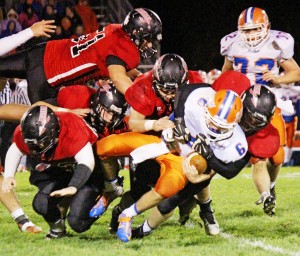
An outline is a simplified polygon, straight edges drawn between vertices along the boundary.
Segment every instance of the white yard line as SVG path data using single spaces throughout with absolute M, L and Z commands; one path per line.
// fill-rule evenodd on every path
M 244 238 L 240 238 L 236 237 L 235 236 L 228 233 L 225 233 L 221 232 L 220 235 L 222 237 L 229 240 L 234 240 L 238 242 L 240 246 L 245 246 L 249 245 L 253 247 L 258 247 L 268 252 L 272 252 L 281 254 L 285 255 L 296 256 L 300 256 L 300 251 L 296 252 L 292 252 L 279 247 L 277 247 L 270 245 L 266 244 L 263 242 L 259 240 L 252 240 Z

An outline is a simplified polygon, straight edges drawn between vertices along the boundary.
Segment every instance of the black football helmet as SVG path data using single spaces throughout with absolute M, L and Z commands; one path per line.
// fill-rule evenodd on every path
M 128 105 L 123 94 L 118 91 L 112 83 L 108 83 L 101 86 L 97 92 L 92 98 L 90 107 L 91 109 L 91 121 L 92 127 L 96 129 L 98 133 L 103 133 L 104 129 L 107 128 L 111 130 L 120 124 L 124 117 L 127 109 Z M 111 116 L 111 120 L 105 120 L 105 112 Z
M 176 54 L 165 54 L 160 57 L 156 62 L 153 69 L 153 85 L 157 95 L 164 100 L 162 94 L 174 94 L 175 98 L 175 93 L 178 87 L 186 83 L 188 79 L 188 70 L 187 65 L 183 58 Z
M 154 12 L 146 8 L 137 8 L 130 12 L 126 17 L 122 25 L 123 30 L 128 33 L 131 39 L 139 49 L 140 53 L 143 58 L 149 58 L 153 56 L 157 51 L 157 50 L 154 44 L 162 40 L 162 24 L 160 19 L 158 15 Z M 152 43 L 152 48 L 145 45 L 146 41 Z
M 276 97 L 274 93 L 270 91 L 267 87 L 260 85 L 254 85 L 242 93 L 241 97 L 243 102 L 244 111 L 240 123 L 239 123 L 246 135 L 250 135 L 260 130 L 269 124 L 270 120 L 274 113 L 276 108 Z
M 29 149 L 31 156 L 40 160 L 44 160 L 48 161 L 52 159 L 54 155 L 54 151 L 57 144 L 60 130 L 60 126 L 59 119 L 51 109 L 45 106 L 35 106 L 27 111 L 24 115 L 21 120 L 21 130 L 24 141 L 27 145 Z

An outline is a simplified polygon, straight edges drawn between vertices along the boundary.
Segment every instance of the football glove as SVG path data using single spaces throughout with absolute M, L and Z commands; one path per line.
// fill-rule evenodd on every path
M 213 156 L 213 152 L 210 146 L 210 144 L 209 139 L 208 139 L 202 134 L 198 134 L 196 137 L 196 139 L 193 144 L 192 149 L 202 156 L 207 160 L 208 160 Z
M 174 137 L 181 143 L 186 143 L 190 141 L 191 137 L 190 132 L 186 126 L 183 118 L 180 117 L 176 117 L 174 121 L 175 126 L 174 131 Z

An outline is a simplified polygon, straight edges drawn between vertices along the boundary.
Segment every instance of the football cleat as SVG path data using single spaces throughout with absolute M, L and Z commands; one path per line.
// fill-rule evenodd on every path
M 63 237 L 67 235 L 67 234 L 66 230 L 60 231 L 58 231 L 50 230 L 47 234 L 45 238 L 46 238 L 46 240 L 58 239 Z
M 29 233 L 36 234 L 42 232 L 42 231 L 41 227 L 37 226 L 30 221 L 28 221 L 22 224 L 20 222 L 18 225 L 19 229 L 23 232 L 27 232 Z
M 220 232 L 220 230 L 219 225 L 214 215 L 214 211 L 209 209 L 205 211 L 201 210 L 199 213 L 200 218 L 201 218 L 204 223 L 205 231 L 207 235 L 212 235 L 214 236 L 219 234 Z
M 274 216 L 275 214 L 276 202 L 276 198 L 271 195 L 267 195 L 265 196 L 261 196 L 261 198 L 255 203 L 258 205 L 263 203 L 263 209 L 265 213 L 269 216 Z
M 112 215 L 109 228 L 109 232 L 112 234 L 115 234 L 117 232 L 119 223 L 118 220 L 119 216 L 122 212 L 122 210 L 119 205 L 117 205 L 113 208 L 112 213 Z
M 181 225 L 185 225 L 185 223 L 189 220 L 189 216 L 190 214 L 196 206 L 197 205 L 196 201 L 197 202 L 195 198 L 193 196 L 193 198 L 186 201 L 182 204 L 178 206 L 179 210 L 179 220 L 178 220 Z
M 38 226 L 37 226 L 29 220 L 27 216 L 24 214 L 15 219 L 15 220 L 17 223 L 18 227 L 22 232 L 26 232 L 34 234 L 40 233 L 43 230 Z
M 137 239 L 141 239 L 146 236 L 150 235 L 150 234 L 154 231 L 152 230 L 148 232 L 144 232 L 143 229 L 143 224 L 138 227 L 133 229 L 132 230 L 132 237 L 130 238 Z
M 91 210 L 90 209 L 89 216 L 92 218 L 96 218 L 102 216 L 107 209 L 108 205 L 108 201 L 106 197 L 105 196 L 101 196 L 97 203 L 95 204 Z
M 128 242 L 131 240 L 132 232 L 132 222 L 133 218 L 131 217 L 126 216 L 125 214 L 121 213 L 119 217 L 119 224 L 118 228 L 117 233 L 118 238 L 123 242 Z

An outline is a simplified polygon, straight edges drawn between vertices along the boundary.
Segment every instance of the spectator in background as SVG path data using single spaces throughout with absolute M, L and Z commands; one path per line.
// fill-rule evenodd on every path
M 52 40 L 59 40 L 64 38 L 63 36 L 62 29 L 61 25 L 58 25 L 55 30 L 55 34 L 53 35 Z
M 68 17 L 64 17 L 61 21 L 62 33 L 63 38 L 70 38 L 73 33 L 72 30 L 72 25 L 70 19 Z
M 42 19 L 49 20 L 57 20 L 57 18 L 56 14 L 54 10 L 54 7 L 51 5 L 47 4 L 43 9 L 42 15 Z
M 24 29 L 29 28 L 31 26 L 35 23 L 39 21 L 39 19 L 37 15 L 35 14 L 31 5 L 26 5 L 23 10 L 20 14 L 18 18 L 23 30 Z
M 66 17 L 70 19 L 71 23 L 71 31 L 73 35 L 75 32 L 76 27 L 79 25 L 83 25 L 83 23 L 80 17 L 76 11 L 73 6 L 70 5 L 66 7 Z
M 86 34 L 93 32 L 98 29 L 99 25 L 95 13 L 89 5 L 89 4 L 88 0 L 78 0 L 78 4 L 75 7 L 75 9 L 81 18 L 85 29 L 85 33 L 88 33 Z
M 7 16 L 8 17 L 4 20 L 2 20 L 0 24 L 1 24 L 1 31 L 4 31 L 7 27 L 8 22 L 12 20 L 14 20 L 16 23 L 16 31 L 19 32 L 22 30 L 22 27 L 18 20 L 18 15 L 16 11 L 12 8 L 8 11 Z
M 84 28 L 83 25 L 77 25 L 75 29 L 75 30 L 74 34 L 69 38 L 77 38 L 85 34 Z
M 17 33 L 18 32 L 16 28 L 16 22 L 14 20 L 10 20 L 7 24 L 6 28 L 5 30 L 1 32 L 0 37 L 1 38 L 3 38 Z

